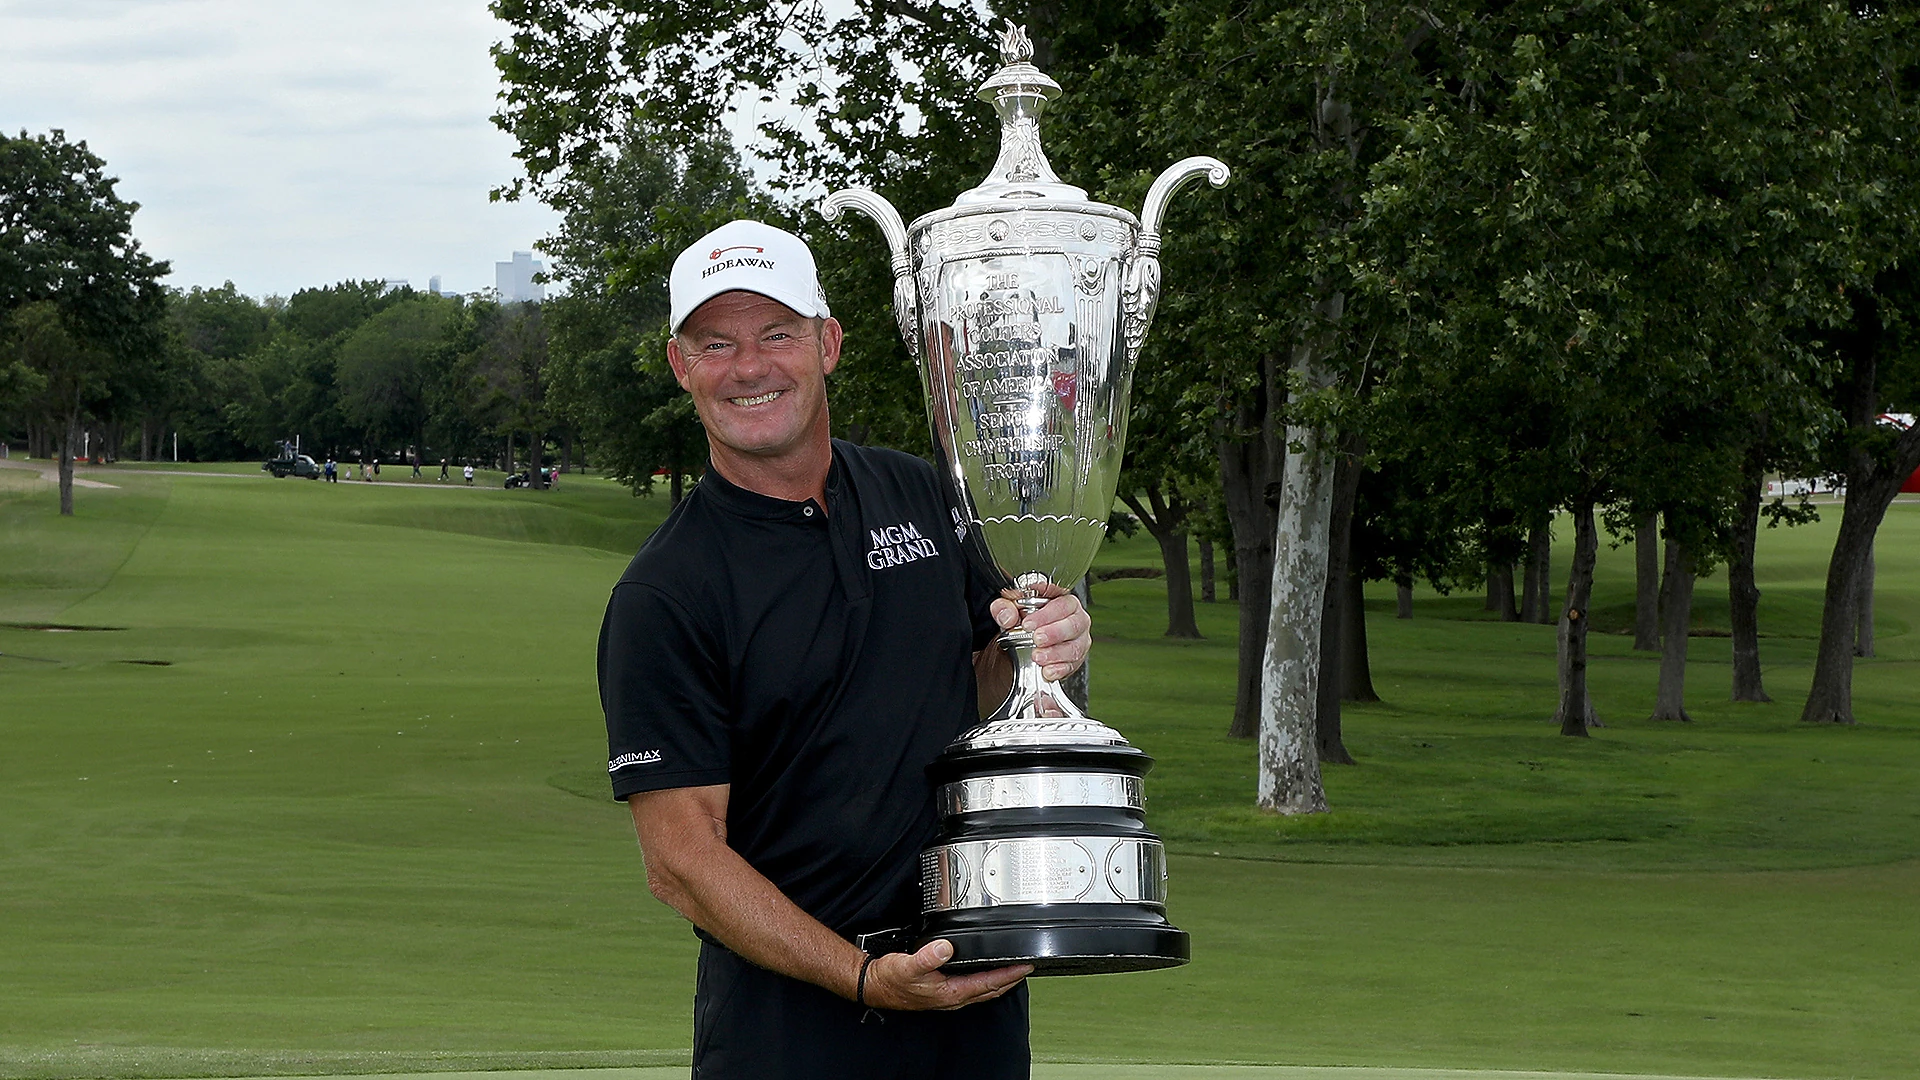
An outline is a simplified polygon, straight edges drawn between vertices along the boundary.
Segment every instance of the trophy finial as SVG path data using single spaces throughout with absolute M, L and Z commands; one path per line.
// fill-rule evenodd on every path
M 1034 54 L 1033 44 L 1024 27 L 1015 24 L 1010 18 L 1000 36 L 999 42 L 1003 65 L 1011 65 L 1031 62 Z
M 1038 120 L 1048 101 L 1060 94 L 1060 85 L 1033 65 L 1034 45 L 1023 27 L 1008 20 L 998 39 L 1004 65 L 981 86 L 976 96 L 994 106 L 1002 125 L 1001 152 L 992 172 L 981 185 L 961 195 L 958 204 L 1012 198 L 1054 198 L 1085 201 L 1085 190 L 1060 182 L 1041 146 Z

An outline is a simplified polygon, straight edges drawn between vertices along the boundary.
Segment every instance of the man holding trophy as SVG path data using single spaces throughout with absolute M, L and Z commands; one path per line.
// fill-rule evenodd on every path
M 695 1010 L 696 1076 L 1024 1076 L 1028 1073 L 1025 965 L 958 975 L 941 972 L 953 949 L 937 939 L 910 953 L 889 942 L 855 946 L 860 935 L 906 927 L 920 916 L 919 855 L 935 833 L 934 792 L 925 769 L 946 745 L 1007 695 L 1012 667 L 990 638 L 1016 625 L 1035 635 L 1038 660 L 1056 680 L 1080 666 L 1090 645 L 1088 616 L 1069 592 L 1025 613 L 965 557 L 934 469 L 917 457 L 830 441 L 824 377 L 838 362 L 842 328 L 829 314 L 808 249 L 797 237 L 757 222 L 735 221 L 704 237 L 677 260 L 670 282 L 673 329 L 668 358 L 708 431 L 712 464 L 704 480 L 647 543 L 614 590 L 602 631 L 600 665 L 615 797 L 629 800 L 653 892 L 693 922 L 702 941 Z
M 1023 1077 L 1029 1074 L 1025 976 L 1141 971 L 1187 963 L 1189 937 L 1167 920 L 1164 847 L 1145 827 L 1143 779 L 1152 761 L 1112 728 L 1082 713 L 1054 684 L 1085 662 L 1090 621 L 1066 588 L 1085 574 L 1103 540 L 1120 473 L 1132 370 L 1160 294 L 1159 223 L 1175 192 L 1201 177 L 1224 185 L 1228 168 L 1207 156 L 1181 160 L 1154 181 L 1139 219 L 1058 179 L 1041 148 L 1038 117 L 1061 88 L 1034 66 L 1026 33 L 1010 25 L 1000 41 L 1004 63 L 979 91 L 1001 117 L 1001 153 L 986 181 L 908 227 L 885 198 L 860 188 L 833 193 L 822 207 L 829 219 L 854 208 L 878 223 L 891 249 L 895 313 L 926 396 L 938 469 L 910 456 L 830 440 L 825 385 L 842 345 L 804 242 L 758 222 L 730 222 L 682 253 L 671 272 L 671 365 L 708 431 L 712 468 L 642 549 L 614 590 L 600 638 L 600 672 L 615 797 L 629 800 L 653 892 L 694 922 L 702 941 L 695 1006 L 695 1077 Z

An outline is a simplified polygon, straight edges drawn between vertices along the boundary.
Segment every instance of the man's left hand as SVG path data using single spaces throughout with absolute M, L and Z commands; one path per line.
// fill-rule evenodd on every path
M 1014 602 L 1005 598 L 993 601 L 992 615 L 1003 629 L 1024 628 L 1033 634 L 1035 639 L 1035 660 L 1048 680 L 1056 682 L 1070 675 L 1084 663 L 1091 647 L 1090 618 L 1076 594 L 1052 584 L 1041 584 L 1034 589 L 1037 594 L 1048 598 L 1047 603 L 1037 610 L 1024 615 Z

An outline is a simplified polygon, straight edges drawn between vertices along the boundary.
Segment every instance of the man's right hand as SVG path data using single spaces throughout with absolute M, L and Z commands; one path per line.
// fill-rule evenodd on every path
M 938 938 L 913 953 L 891 953 L 874 958 L 868 967 L 864 998 L 867 1004 L 876 1008 L 901 1011 L 950 1010 L 997 998 L 1018 984 L 1033 971 L 1031 965 L 1019 965 L 960 975 L 946 975 L 938 969 L 954 955 L 951 943 Z

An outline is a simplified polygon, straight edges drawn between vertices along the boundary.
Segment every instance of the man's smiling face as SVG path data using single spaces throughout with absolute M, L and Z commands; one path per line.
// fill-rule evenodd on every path
M 778 460 L 817 439 L 824 444 L 828 431 L 825 377 L 838 364 L 842 335 L 837 320 L 805 318 L 770 297 L 734 290 L 709 299 L 688 316 L 668 345 L 668 358 L 680 385 L 690 393 L 717 457 L 730 452 L 745 458 Z

